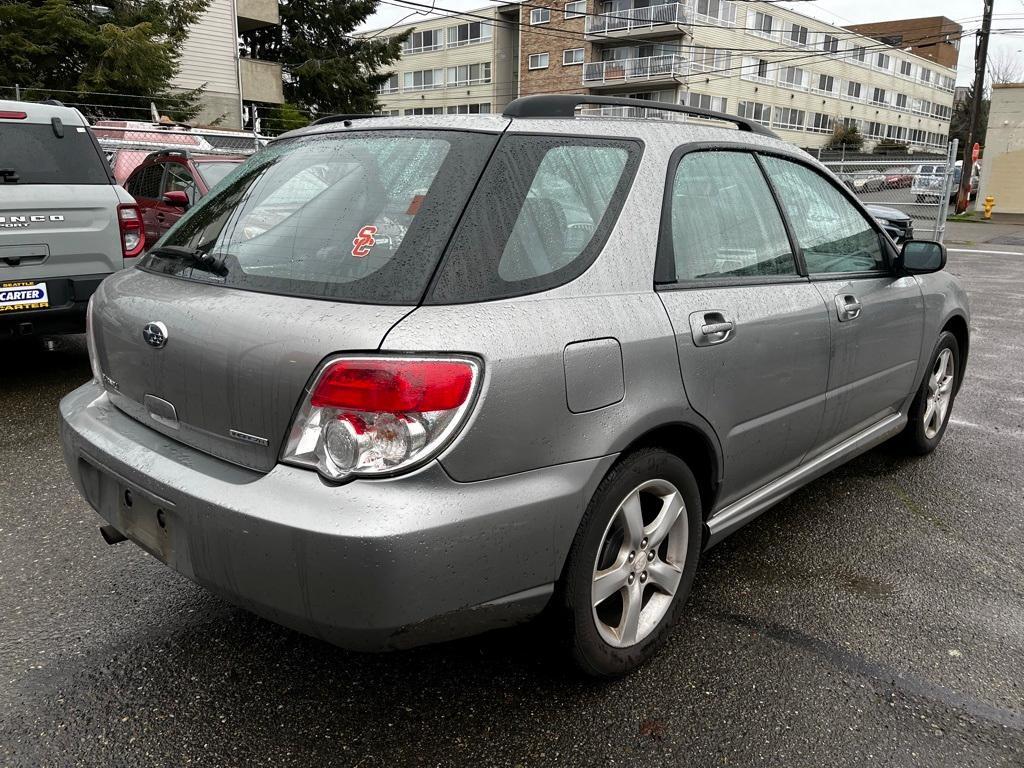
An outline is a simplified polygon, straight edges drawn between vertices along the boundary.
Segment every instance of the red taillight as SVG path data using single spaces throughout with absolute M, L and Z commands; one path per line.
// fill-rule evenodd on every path
M 0 111 L 0 119 L 27 119 L 27 113 L 18 111 Z
M 299 407 L 280 458 L 286 463 L 315 469 L 328 479 L 340 480 L 350 476 L 377 477 L 396 474 L 422 464 L 439 453 L 467 420 L 480 380 L 481 362 L 470 356 L 406 357 L 384 355 L 339 357 L 327 363 Z
M 398 360 L 353 360 L 339 360 L 323 373 L 312 394 L 311 402 L 314 407 L 327 407 L 365 412 L 386 413 L 428 412 L 450 410 L 460 406 L 467 400 L 473 381 L 474 369 L 470 364 L 458 361 Z
M 137 204 L 132 203 L 118 205 L 118 220 L 124 258 L 133 258 L 139 255 L 145 246 L 145 234 L 142 224 L 141 210 Z

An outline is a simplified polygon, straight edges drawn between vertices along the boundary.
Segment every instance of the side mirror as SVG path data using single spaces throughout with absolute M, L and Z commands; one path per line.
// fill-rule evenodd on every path
M 185 191 L 177 190 L 173 190 L 165 193 L 162 198 L 163 202 L 173 206 L 187 209 L 189 207 L 190 203 L 188 195 Z
M 947 255 L 945 246 L 939 242 L 923 240 L 912 240 L 904 243 L 897 264 L 902 271 L 913 274 L 927 274 L 942 270 L 946 264 Z

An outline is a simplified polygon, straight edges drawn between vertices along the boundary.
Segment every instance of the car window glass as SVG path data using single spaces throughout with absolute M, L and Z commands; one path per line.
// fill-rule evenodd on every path
M 208 187 L 212 188 L 234 170 L 236 169 L 238 164 L 233 162 L 219 161 L 215 162 L 200 162 L 196 163 L 199 172 Z
M 58 137 L 50 123 L 41 124 L 4 122 L 0 130 L 0 167 L 14 172 L 6 176 L 7 184 L 31 185 L 35 184 L 110 185 L 109 166 L 104 155 L 100 153 L 83 126 L 65 124 L 62 138 Z
M 421 299 L 466 202 L 498 138 L 494 135 L 452 131 L 374 131 L 317 134 L 278 141 L 237 167 L 183 216 L 167 234 L 164 243 L 210 254 L 227 266 L 227 274 L 221 277 L 193 269 L 172 254 L 150 253 L 140 266 L 197 281 L 215 279 L 230 287 L 383 304 L 415 304 Z
M 134 173 L 128 183 L 127 191 L 135 198 L 155 199 L 159 197 L 164 165 L 158 163 L 142 168 Z
M 783 222 L 768 185 L 753 156 L 745 153 L 710 151 L 687 154 L 679 163 L 673 183 L 671 205 L 671 237 L 677 280 L 697 280 L 714 278 L 797 274 L 796 265 Z
M 460 222 L 428 301 L 433 304 L 463 303 L 531 294 L 563 285 L 583 273 L 598 255 L 614 226 L 639 161 L 641 145 L 635 141 L 556 136 L 507 135 L 502 138 Z
M 164 177 L 163 186 L 161 192 L 161 196 L 171 191 L 182 191 L 186 193 L 190 204 L 195 202 L 196 187 L 195 182 L 188 168 L 183 164 L 171 162 L 167 164 L 167 171 Z
M 823 176 L 803 165 L 774 157 L 764 157 L 765 169 L 777 190 L 790 220 L 810 273 L 857 272 L 886 269 L 880 238 L 876 230 L 839 189 Z
M 583 147 L 563 146 L 550 149 L 544 156 L 528 190 L 498 264 L 498 276 L 505 281 L 526 280 L 555 272 L 577 258 L 593 237 L 598 223 L 603 217 L 624 169 L 628 155 L 624 149 L 613 147 Z

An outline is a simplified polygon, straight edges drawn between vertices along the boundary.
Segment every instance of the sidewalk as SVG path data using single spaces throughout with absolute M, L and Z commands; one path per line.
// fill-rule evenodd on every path
M 1024 221 L 1017 223 L 1009 223 L 1005 219 L 1000 222 L 994 221 L 947 221 L 944 240 L 946 244 L 967 245 L 997 244 L 1015 246 L 1024 246 Z

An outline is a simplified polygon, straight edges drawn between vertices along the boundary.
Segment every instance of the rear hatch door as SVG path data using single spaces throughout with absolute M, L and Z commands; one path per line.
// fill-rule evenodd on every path
M 51 124 L 19 120 L 0 120 L 0 243 L 0 282 L 55 279 L 87 275 L 105 275 L 124 267 L 117 216 L 118 192 L 112 181 L 105 159 L 84 126 L 64 123 L 61 137 Z

